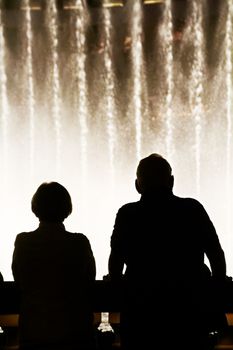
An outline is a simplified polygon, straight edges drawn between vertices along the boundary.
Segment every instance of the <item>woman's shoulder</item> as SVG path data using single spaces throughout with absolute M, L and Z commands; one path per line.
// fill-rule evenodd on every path
M 24 240 L 24 239 L 32 237 L 32 235 L 37 231 L 29 231 L 31 232 L 27 231 L 29 232 L 21 232 L 16 235 L 16 240 Z
M 65 234 L 66 237 L 70 240 L 85 244 L 89 244 L 89 240 L 87 236 L 83 233 L 77 232 L 72 232 L 66 231 Z

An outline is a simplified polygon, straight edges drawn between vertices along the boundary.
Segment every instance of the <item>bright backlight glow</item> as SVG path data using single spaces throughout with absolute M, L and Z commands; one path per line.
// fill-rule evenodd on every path
M 156 6 L 142 6 L 141 0 L 127 2 L 127 7 L 87 9 L 80 0 L 73 1 L 73 11 L 58 11 L 54 1 L 43 11 L 29 11 L 29 0 L 23 2 L 24 11 L 13 12 L 2 9 L 0 24 L 0 246 L 0 268 L 5 280 L 12 280 L 11 262 L 16 234 L 23 231 L 35 230 L 39 222 L 30 210 L 31 197 L 43 181 L 58 181 L 68 189 L 73 201 L 73 213 L 64 223 L 67 229 L 74 232 L 82 232 L 89 238 L 96 260 L 98 280 L 107 273 L 110 239 L 118 207 L 127 202 L 138 200 L 139 196 L 134 187 L 135 173 L 138 159 L 154 152 L 163 154 L 172 165 L 175 182 L 174 193 L 181 196 L 196 198 L 202 202 L 215 226 L 226 255 L 228 275 L 233 275 L 233 207 L 232 96 L 232 58 L 233 46 L 232 5 L 219 7 L 219 13 L 210 18 L 207 6 L 197 0 L 188 3 L 179 23 L 179 36 L 175 36 L 176 26 L 172 19 L 174 7 L 169 0 L 164 1 L 164 7 Z

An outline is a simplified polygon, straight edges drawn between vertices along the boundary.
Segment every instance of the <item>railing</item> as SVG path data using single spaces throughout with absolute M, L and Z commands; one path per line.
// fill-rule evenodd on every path
M 114 324 L 120 322 L 120 317 L 119 313 L 120 309 L 120 295 L 119 286 L 105 281 L 95 281 L 94 300 L 94 322 L 96 325 L 102 322 L 102 315 L 108 313 L 109 322 Z M 17 327 L 18 323 L 19 303 L 19 292 L 16 287 L 15 283 L 12 281 L 4 282 L 0 288 L 0 326 L 13 327 Z
M 18 350 L 18 329 L 19 307 L 20 298 L 18 289 L 13 281 L 5 282 L 0 286 L 0 350 Z M 94 323 L 97 329 L 105 331 L 111 329 L 110 323 L 114 328 L 114 325 L 119 325 L 120 321 L 120 299 L 119 286 L 114 285 L 109 282 L 101 281 L 95 281 L 94 300 Z M 115 344 L 115 349 L 120 346 L 118 340 Z
M 0 288 L 0 330 L 3 329 L 5 333 L 4 335 L 4 345 L 2 344 L 1 337 L 3 338 L 3 334 L 0 331 L 0 350 L 14 350 L 18 349 L 17 345 L 18 329 L 19 297 L 19 293 L 14 282 L 10 281 L 11 282 L 4 282 Z M 95 282 L 94 312 L 94 322 L 97 328 L 112 326 L 113 328 L 118 327 L 120 323 L 121 296 L 120 286 L 107 281 L 99 281 L 101 280 Z M 228 282 L 224 295 L 224 307 L 228 322 L 229 330 L 226 334 L 224 334 L 215 347 L 215 349 L 233 349 L 233 282 Z M 119 338 L 113 348 L 120 348 Z

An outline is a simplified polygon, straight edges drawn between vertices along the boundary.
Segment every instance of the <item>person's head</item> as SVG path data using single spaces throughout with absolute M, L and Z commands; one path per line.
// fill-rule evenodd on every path
M 62 222 L 71 214 L 72 210 L 72 203 L 70 195 L 66 188 L 60 184 L 56 182 L 51 182 L 47 183 L 45 182 L 40 185 L 35 193 L 32 198 L 31 203 L 31 208 L 33 213 L 38 217 L 40 221 L 49 222 Z
M 164 189 L 168 190 L 172 190 L 174 182 L 174 179 L 172 173 L 172 169 L 170 165 L 167 160 L 160 155 L 155 153 L 153 153 L 147 157 L 140 160 L 137 168 L 136 175 L 136 179 L 135 183 L 137 191 L 142 194 L 158 190 L 162 190 Z

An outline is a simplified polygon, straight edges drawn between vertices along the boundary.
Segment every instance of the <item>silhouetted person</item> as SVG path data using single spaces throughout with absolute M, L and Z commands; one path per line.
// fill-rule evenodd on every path
M 88 350 L 95 350 L 95 342 L 93 326 L 92 291 L 96 273 L 96 268 L 92 250 L 89 241 L 86 236 L 80 233 L 71 233 L 66 231 L 63 222 L 72 212 L 72 205 L 71 198 L 67 190 L 60 184 L 55 182 L 41 184 L 32 198 L 31 207 L 33 212 L 40 221 L 39 226 L 35 231 L 19 233 L 16 238 L 12 264 L 13 275 L 21 293 L 21 304 L 19 320 L 20 349 L 46 350 L 54 349 L 71 350 L 69 349 Z
M 224 281 L 226 276 L 226 267 L 224 254 L 214 227 L 203 206 L 196 199 L 176 197 L 173 193 L 173 178 L 171 166 L 164 158 L 157 154 L 152 154 L 140 161 L 137 169 L 136 188 L 141 196 L 139 201 L 126 204 L 120 208 L 117 214 L 111 240 L 111 250 L 109 260 L 109 276 L 112 281 L 123 281 L 124 291 L 121 318 L 121 341 L 123 350 L 143 349 L 156 349 L 169 350 L 175 348 L 188 350 L 193 349 L 198 350 L 205 349 L 208 343 L 209 317 L 206 306 L 209 290 L 205 290 L 208 273 L 204 264 L 204 256 L 208 257 L 212 278 L 219 282 Z

